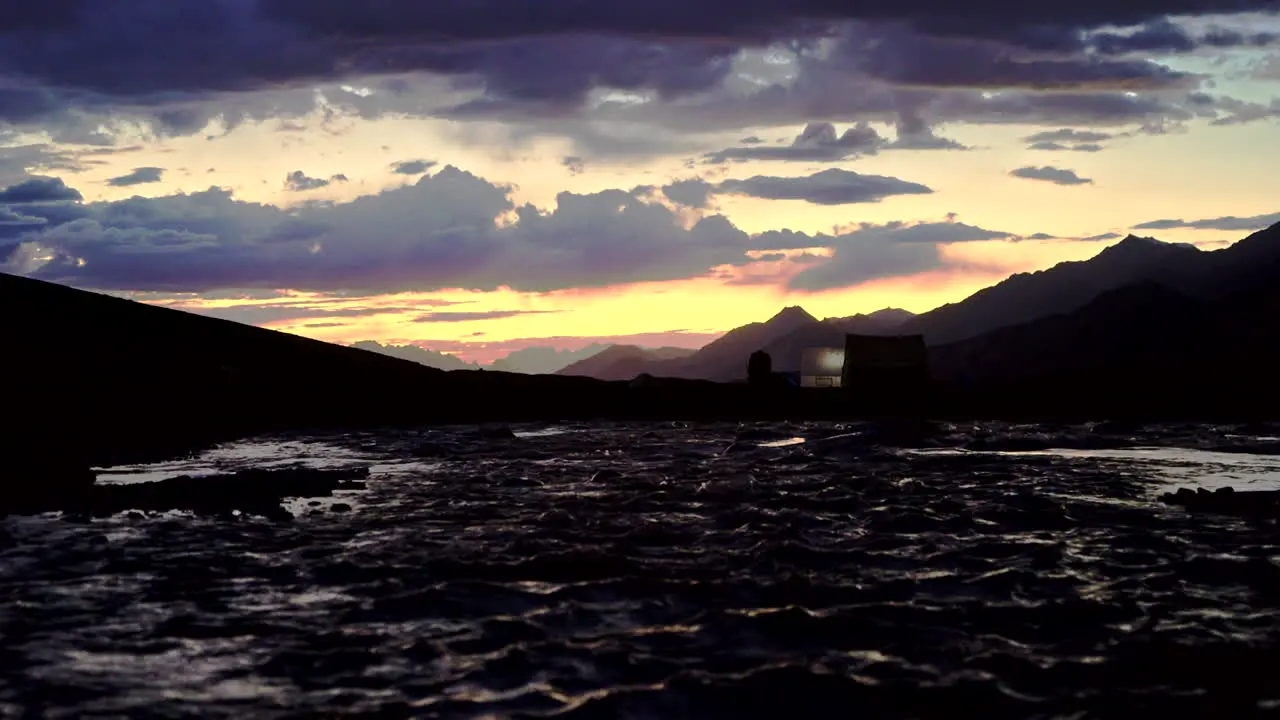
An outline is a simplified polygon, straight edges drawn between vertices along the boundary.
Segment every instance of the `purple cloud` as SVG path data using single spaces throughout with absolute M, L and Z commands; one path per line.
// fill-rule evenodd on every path
M 1015 177 L 1032 180 L 1047 182 L 1059 185 L 1068 186 L 1080 185 L 1093 183 L 1092 179 L 1079 177 L 1073 170 L 1051 167 L 1052 166 L 1034 167 L 1027 166 L 1010 171 L 1010 175 Z

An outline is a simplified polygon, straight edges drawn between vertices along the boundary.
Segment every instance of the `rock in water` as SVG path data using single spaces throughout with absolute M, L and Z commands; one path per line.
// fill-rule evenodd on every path
M 96 481 L 96 474 L 87 461 L 73 448 L 59 447 L 40 438 L 25 438 L 25 442 L 17 442 L 18 438 L 14 437 L 4 443 L 0 469 L 0 514 L 19 512 L 68 499 L 83 497 L 91 491 Z

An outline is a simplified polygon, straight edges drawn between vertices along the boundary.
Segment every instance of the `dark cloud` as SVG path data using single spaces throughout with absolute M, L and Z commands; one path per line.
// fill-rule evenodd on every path
M 1067 145 L 1055 142 L 1038 142 L 1027 146 L 1030 150 L 1053 151 L 1096 152 L 1103 151 L 1104 146 L 1094 143 L 1086 143 L 1074 145 Z
M 397 162 L 392 165 L 392 171 L 397 174 L 410 175 L 419 175 L 425 173 L 438 164 L 434 161 L 420 160 L 409 160 Z
M 863 223 L 850 230 L 837 235 L 810 235 L 793 232 L 767 232 L 756 239 L 760 249 L 775 249 L 780 250 L 825 247 L 835 250 L 832 257 L 816 264 L 793 277 L 789 285 L 795 290 L 818 291 L 854 286 L 869 281 L 939 269 L 945 265 L 938 248 L 950 243 L 1017 239 L 1013 234 L 979 228 L 956 221 L 917 223 L 895 222 L 883 224 Z
M 1198 83 L 1196 76 L 1172 70 L 1153 62 L 1122 59 L 1112 60 L 1086 55 L 1051 59 L 1020 51 L 1007 42 L 935 37 L 901 28 L 889 30 L 878 28 L 852 32 L 835 52 L 847 62 L 870 77 L 900 86 L 938 88 L 1026 88 L 1040 90 L 1144 90 L 1190 87 Z
M 896 126 L 897 136 L 895 140 L 885 145 L 885 149 L 918 150 L 969 150 L 970 148 L 952 139 L 938 136 L 933 128 L 927 125 L 922 118 L 909 111 L 904 111 L 899 116 Z
M 300 170 L 289 173 L 285 181 L 285 187 L 289 190 L 295 192 L 303 192 L 322 188 L 330 185 L 335 182 L 347 182 L 348 178 L 343 174 L 336 174 L 327 179 L 310 177 Z
M 1039 132 L 1023 138 L 1025 142 L 1034 144 L 1041 143 L 1059 143 L 1078 144 L 1099 143 L 1107 141 L 1115 137 L 1112 133 L 1084 130 L 1079 130 L 1071 128 L 1063 128 L 1058 130 Z
M 880 152 L 891 146 L 938 146 L 937 141 L 903 132 L 915 126 L 933 127 L 957 123 L 1028 125 L 1106 129 L 1137 126 L 1139 131 L 1167 130 L 1198 118 L 1213 118 L 1221 114 L 1216 99 L 1207 104 L 1181 91 L 1061 90 L 1046 92 L 1023 87 L 989 92 L 961 87 L 898 87 L 867 77 L 853 60 L 834 51 L 821 56 L 801 56 L 796 62 L 797 74 L 793 81 L 774 83 L 744 94 L 714 92 L 669 105 L 641 104 L 602 106 L 591 115 L 599 121 L 648 125 L 682 133 L 730 132 L 749 127 L 844 121 L 854 117 L 860 121 L 898 125 L 899 140 L 875 148 Z M 739 159 L 775 159 L 804 154 L 786 149 L 740 146 L 708 157 L 712 162 Z M 808 152 L 808 156 L 843 157 L 839 147 L 820 153 Z
M 1147 23 L 1126 33 L 1118 33 L 1106 31 L 1093 33 L 1089 38 L 1091 49 L 1103 55 L 1150 54 L 1178 54 L 1194 52 L 1203 48 L 1219 49 L 1241 47 L 1263 47 L 1274 44 L 1280 37 L 1275 33 L 1247 33 L 1224 28 L 1213 28 L 1199 36 L 1193 35 L 1190 31 L 1166 18 L 1161 18 Z
M 321 323 L 309 323 L 304 325 L 303 327 L 310 329 L 332 328 L 345 327 L 349 326 L 349 323 L 333 322 L 325 322 Z
M 1202 229 L 1228 231 L 1252 231 L 1266 228 L 1280 222 L 1280 213 L 1274 213 L 1247 217 L 1228 216 L 1215 218 L 1195 220 L 1165 219 L 1146 222 L 1133 226 L 1134 229 Z
M 496 310 L 498 311 L 450 312 L 437 312 L 417 317 L 413 322 L 420 323 L 438 323 L 469 322 L 500 319 L 529 315 L 546 314 L 554 313 L 559 311 L 527 310 Z
M 1069 186 L 1073 185 L 1092 184 L 1092 179 L 1079 177 L 1073 170 L 1052 167 L 1048 166 L 1034 167 L 1021 167 L 1010 171 L 1010 175 L 1025 179 L 1048 182 L 1059 185 Z
M 154 183 L 160 182 L 165 171 L 163 168 L 153 167 L 136 168 L 128 174 L 112 178 L 107 180 L 107 184 L 114 187 L 125 187 L 143 184 Z
M 583 173 L 587 169 L 583 158 L 576 156 L 567 156 L 562 159 L 562 165 L 569 170 L 571 174 L 576 175 Z
M 714 163 L 739 160 L 765 160 L 815 162 L 834 162 L 862 155 L 875 155 L 887 142 L 875 129 L 864 123 L 848 128 L 838 135 L 833 123 L 823 122 L 808 124 L 789 146 L 779 147 L 761 147 L 755 144 L 727 149 L 705 155 L 706 161 Z
M 31 144 L 0 147 L 0 186 L 19 183 L 28 179 L 33 175 L 37 176 L 54 171 L 62 171 L 74 173 L 85 171 L 89 168 L 91 160 L 88 153 L 71 151 L 48 144 Z
M 1123 237 L 1119 233 L 1111 232 L 1101 234 L 1080 238 L 1083 241 L 1103 241 L 1122 238 Z
M 707 207 L 711 196 L 715 193 L 716 188 L 713 184 L 698 178 L 692 178 L 673 182 L 661 188 L 666 197 L 676 203 L 694 208 L 703 208 Z
M 18 236 L 27 231 L 39 228 L 48 223 L 45 218 L 33 215 L 25 214 L 17 207 L 0 205 L 0 239 L 6 239 Z M 11 252 L 16 249 L 16 245 L 6 245 L 7 251 Z
M 885 176 L 869 175 L 833 168 L 806 177 L 788 178 L 784 177 L 758 176 L 740 180 L 726 180 L 715 186 L 716 192 L 724 194 L 737 194 L 764 199 L 781 200 L 802 200 L 813 204 L 830 205 L 878 202 L 885 198 L 897 195 L 931 194 L 933 190 L 923 185 Z
M 68 187 L 62 179 L 54 177 L 33 177 L 25 181 L 0 189 L 0 204 L 50 203 L 82 200 L 83 196 L 78 190 Z
M 865 4 L 824 0 L 713 2 L 583 3 L 579 0 L 490 0 L 478 3 L 318 0 L 206 0 L 174 12 L 172 0 L 61 0 L 62 10 L 40 14 L 9 10 L 16 21 L 0 25 L 0 116 L 11 122 L 35 123 L 87 141 L 103 142 L 100 118 L 148 119 L 159 133 L 195 133 L 219 116 L 230 126 L 250 117 L 299 117 L 318 108 L 310 89 L 326 82 L 326 111 L 344 107 L 364 117 L 393 112 L 554 122 L 586 108 L 594 90 L 613 89 L 685 101 L 717 93 L 731 80 L 739 50 L 775 44 L 801 53 L 799 91 L 833 112 L 791 113 L 788 122 L 861 118 L 834 107 L 880 103 L 843 92 L 849 82 L 871 81 L 896 98 L 882 111 L 896 113 L 914 104 L 902 89 L 1021 88 L 1099 92 L 1163 90 L 1198 82 L 1198 78 L 1124 56 L 1129 48 L 1170 46 L 1166 16 L 1253 10 L 1268 7 L 1272 0 L 1143 0 L 1137 3 L 1020 4 L 994 0 L 958 5 L 937 0 Z M 412 100 L 400 75 L 427 73 L 449 80 L 448 92 L 465 97 L 442 107 Z M 1220 30 L 1195 38 L 1212 47 L 1258 46 L 1261 36 Z M 373 95 L 338 91 L 337 84 L 357 78 L 377 87 Z M 1086 29 L 1144 24 L 1136 30 L 1087 35 Z M 829 59 L 819 40 L 846 37 Z M 758 116 L 738 115 L 739 127 L 766 126 Z M 269 100 L 229 95 L 262 89 Z M 778 94 L 767 79 L 758 103 Z M 939 141 L 921 137 L 905 142 L 923 148 Z M 943 116 L 930 107 L 930 120 L 958 120 Z M 994 103 L 979 114 L 994 116 L 1000 109 Z
M 731 161 L 746 161 L 837 162 L 863 156 L 877 155 L 881 150 L 899 149 L 906 150 L 947 150 L 968 149 L 962 144 L 947 138 L 939 137 L 919 116 L 903 113 L 896 122 L 897 139 L 891 142 L 865 121 L 838 132 L 834 124 L 827 122 L 810 123 L 787 147 L 761 147 L 754 144 L 730 148 L 705 154 L 703 159 L 708 163 L 719 164 Z

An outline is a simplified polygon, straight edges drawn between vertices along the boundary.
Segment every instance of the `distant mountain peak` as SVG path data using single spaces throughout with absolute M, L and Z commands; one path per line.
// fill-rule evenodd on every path
M 906 310 L 898 308 L 884 308 L 867 314 L 866 317 L 870 319 L 886 322 L 904 322 L 916 316 L 916 314 Z
M 1150 255 L 1156 253 L 1168 254 L 1177 253 L 1185 253 L 1189 251 L 1200 252 L 1196 246 L 1186 243 L 1173 243 L 1162 241 L 1157 238 L 1130 234 L 1119 242 L 1109 247 L 1099 254 L 1098 258 L 1108 258 L 1120 255 Z
M 784 308 L 766 323 L 773 324 L 783 322 L 789 323 L 804 322 L 818 322 L 816 318 L 803 308 L 799 306 L 789 306 Z

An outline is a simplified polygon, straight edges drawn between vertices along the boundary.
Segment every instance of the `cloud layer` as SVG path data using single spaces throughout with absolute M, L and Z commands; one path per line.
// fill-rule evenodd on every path
M 47 9 L 7 9 L 0 25 L 0 123 L 45 127 L 57 141 L 109 145 L 119 123 L 148 122 L 161 134 L 195 134 L 217 116 L 229 125 L 251 117 L 299 117 L 318 108 L 313 86 L 324 85 L 325 108 L 369 117 L 391 112 L 521 123 L 534 131 L 566 134 L 588 147 L 599 126 L 570 123 L 571 116 L 712 128 L 856 121 L 852 129 L 783 148 L 746 144 L 710 158 L 845 158 L 891 146 L 868 135 L 860 120 L 899 124 L 898 147 L 956 147 L 930 130 L 942 122 L 1029 122 L 1059 125 L 1132 124 L 1155 128 L 1201 116 L 1248 122 L 1260 119 L 1242 100 L 1196 94 L 1205 78 L 1149 59 L 1211 50 L 1264 48 L 1277 43 L 1273 34 L 1222 27 L 1196 29 L 1168 17 L 1273 9 L 1271 0 L 1146 0 L 1136 3 L 1021 4 L 987 0 L 962 5 L 935 0 L 869 4 L 770 0 L 583 4 L 577 0 L 491 0 L 481 3 L 408 3 L 395 0 L 211 0 L 184 4 L 178 13 L 170 0 L 61 0 L 39 4 Z M 766 51 L 786 53 L 788 71 L 775 77 L 762 65 L 749 66 L 743 52 Z M 642 105 L 594 102 L 601 90 L 622 91 L 646 98 Z M 442 81 L 415 95 L 416 80 L 429 76 Z M 613 141 L 595 137 L 597 151 Z
M 293 211 L 237 200 L 229 191 L 215 188 L 195 193 L 87 204 L 60 180 L 38 178 L 0 191 L 0 248 L 31 265 L 22 269 L 36 277 L 98 289 L 193 293 L 235 288 L 370 293 L 451 289 L 543 291 L 704 276 L 716 267 L 752 265 L 750 251 L 827 246 L 835 255 L 801 276 L 796 288 L 817 289 L 942 266 L 936 248 L 941 244 L 1010 236 L 953 222 L 868 226 L 842 235 L 811 237 L 787 231 L 749 236 L 721 215 L 707 214 L 694 221 L 653 198 L 653 187 L 586 194 L 560 193 L 551 211 L 513 203 L 509 189 L 448 165 L 415 183 L 343 203 L 314 203 Z M 789 178 L 760 176 L 711 185 L 699 180 L 670 186 L 664 191 L 695 203 L 711 193 L 739 193 L 758 197 L 799 199 L 822 204 L 875 201 L 893 194 L 930 192 L 925 186 L 890 178 L 830 169 L 807 177 Z M 476 318 L 474 313 L 425 315 L 424 323 Z M 333 319 L 330 313 L 317 312 L 315 318 Z

